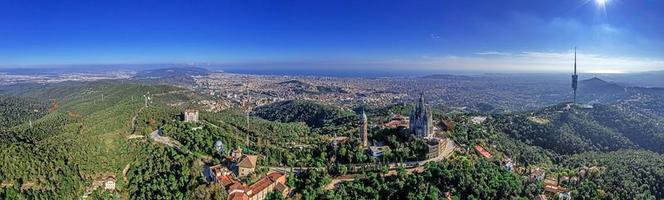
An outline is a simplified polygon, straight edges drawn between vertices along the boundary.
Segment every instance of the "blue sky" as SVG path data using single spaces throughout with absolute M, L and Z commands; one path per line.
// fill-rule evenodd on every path
M 581 72 L 628 72 L 664 69 L 664 0 L 608 0 L 604 3 L 593 0 L 509 0 L 391 1 L 314 1 L 308 0 L 268 1 L 54 1 L 0 0 L 0 67 L 82 64 L 202 63 L 251 68 L 337 69 L 389 70 L 400 69 L 475 71 L 521 71 L 525 72 L 568 71 L 572 63 L 572 47 L 578 46 Z

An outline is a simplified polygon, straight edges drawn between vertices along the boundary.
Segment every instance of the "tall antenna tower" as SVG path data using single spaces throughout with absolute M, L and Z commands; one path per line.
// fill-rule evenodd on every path
M 249 119 L 249 115 L 251 111 L 251 98 L 248 94 L 248 92 L 246 88 L 245 89 L 245 97 L 242 101 L 241 105 L 245 112 L 245 116 L 246 124 L 247 129 L 249 129 L 249 124 L 250 126 Z
M 577 61 L 576 50 L 576 46 L 574 49 L 574 74 L 572 75 L 572 79 L 573 97 L 573 103 L 576 103 L 577 87 L 578 77 L 577 70 L 577 66 L 576 59 Z

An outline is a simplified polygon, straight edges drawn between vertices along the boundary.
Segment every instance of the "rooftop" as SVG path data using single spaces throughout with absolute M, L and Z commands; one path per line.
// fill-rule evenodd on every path
M 256 166 L 257 160 L 257 156 L 253 155 L 243 155 L 238 163 L 238 166 L 246 168 L 255 168 Z
M 239 183 L 239 182 L 228 187 L 229 197 L 228 195 L 228 200 L 242 200 L 249 199 L 255 195 L 265 190 L 271 185 L 276 183 L 274 190 L 281 192 L 287 189 L 288 186 L 284 185 L 286 180 L 281 178 L 286 176 L 285 174 L 278 172 L 272 172 L 267 174 L 267 175 L 248 187 Z
M 492 158 L 492 154 L 484 149 L 482 146 L 478 145 L 476 145 L 475 147 L 475 151 L 476 149 L 483 157 L 488 158 L 486 159 Z

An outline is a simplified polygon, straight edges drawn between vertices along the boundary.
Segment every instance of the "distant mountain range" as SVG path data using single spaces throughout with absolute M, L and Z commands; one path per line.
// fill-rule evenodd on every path
M 664 87 L 664 70 L 660 71 L 652 71 L 635 73 L 613 74 L 594 74 L 596 77 L 613 82 L 634 86 L 647 87 Z
M 443 74 L 431 74 L 433 75 L 429 75 L 420 77 L 420 78 L 427 79 L 440 79 L 457 80 L 464 80 L 473 79 L 473 77 L 461 75 Z
M 589 102 L 608 103 L 616 101 L 623 99 L 627 97 L 626 87 L 619 85 L 615 83 L 608 82 L 601 79 L 595 77 L 590 79 L 583 80 L 579 82 L 578 97 L 581 102 Z
M 614 105 L 653 117 L 664 117 L 664 88 L 650 88 L 640 87 L 624 86 L 617 83 L 605 81 L 599 78 L 594 78 L 590 79 L 584 80 L 579 83 L 579 92 L 578 94 L 579 102 L 592 103 L 598 103 Z

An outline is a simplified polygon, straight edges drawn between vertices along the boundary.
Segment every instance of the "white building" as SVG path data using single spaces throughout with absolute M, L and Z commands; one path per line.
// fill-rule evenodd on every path
M 185 110 L 183 114 L 184 116 L 184 121 L 187 122 L 198 122 L 198 110 L 188 109 L 189 110 Z

